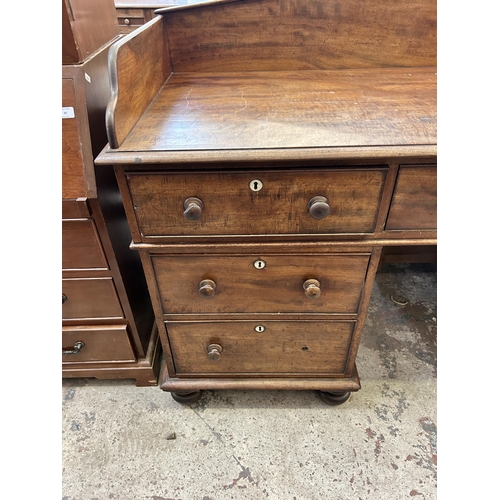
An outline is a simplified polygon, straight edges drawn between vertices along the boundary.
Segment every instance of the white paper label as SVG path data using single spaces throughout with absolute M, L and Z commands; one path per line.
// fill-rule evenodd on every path
M 74 108 L 72 107 L 62 107 L 62 117 L 63 119 L 68 118 L 73 118 L 75 117 Z

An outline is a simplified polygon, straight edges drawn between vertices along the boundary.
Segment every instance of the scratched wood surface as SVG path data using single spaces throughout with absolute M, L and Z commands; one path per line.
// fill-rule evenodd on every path
M 217 173 L 199 172 L 174 174 L 156 173 L 131 173 L 127 175 L 129 188 L 140 233 L 143 241 L 154 241 L 154 237 L 176 235 L 195 236 L 214 235 L 317 234 L 369 232 L 374 230 L 379 205 L 386 174 L 386 168 L 304 170 L 281 171 L 221 172 Z M 315 196 L 325 196 L 330 209 L 329 215 L 321 219 L 312 218 L 307 204 Z M 204 203 L 200 219 L 190 220 L 184 216 L 184 200 L 193 196 L 197 197 Z M 252 191 L 249 186 L 253 179 L 258 179 L 262 184 L 260 191 Z
M 316 255 L 312 254 L 294 255 L 274 255 L 257 253 L 249 256 L 228 255 L 218 256 L 199 256 L 187 254 L 183 256 L 157 255 L 151 256 L 164 314 L 280 313 L 291 313 L 356 314 L 370 258 L 370 254 Z M 214 281 L 216 285 L 215 295 L 210 298 L 200 298 L 199 289 L 201 281 L 207 279 Z M 307 298 L 302 284 L 310 279 L 318 280 L 321 293 L 317 298 Z M 260 259 L 267 264 L 261 269 L 257 269 L 253 264 Z
M 214 374 L 263 374 L 268 373 L 279 374 L 342 374 L 344 370 L 354 323 L 328 321 L 264 322 L 265 330 L 261 333 L 255 333 L 254 326 L 260 323 L 256 321 L 239 322 L 167 323 L 177 374 L 209 373 Z M 222 347 L 220 359 L 214 362 L 207 357 L 207 347 L 214 342 Z
M 239 2 L 168 13 L 165 18 L 172 62 L 174 72 L 197 71 L 298 70 L 410 66 L 436 66 L 436 35 L 437 15 L 436 0 L 291 0 L 245 0 Z
M 436 68 L 393 69 L 355 70 L 241 73 L 231 74 L 173 74 L 120 147 L 121 151 L 258 149 L 267 148 L 297 148 L 436 144 Z

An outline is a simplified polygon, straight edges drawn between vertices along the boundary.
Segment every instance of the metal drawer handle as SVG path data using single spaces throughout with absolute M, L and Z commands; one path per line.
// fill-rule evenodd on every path
M 67 300 L 67 296 L 64 294 L 62 294 L 62 304 L 64 304 Z
M 74 355 L 79 354 L 81 350 L 85 345 L 85 343 L 81 341 L 77 341 L 74 346 L 73 349 L 74 350 L 62 350 L 62 354 L 65 355 Z
M 313 279 L 309 279 L 304 282 L 303 285 L 305 296 L 308 298 L 314 299 L 320 296 L 321 294 L 320 282 L 317 280 Z

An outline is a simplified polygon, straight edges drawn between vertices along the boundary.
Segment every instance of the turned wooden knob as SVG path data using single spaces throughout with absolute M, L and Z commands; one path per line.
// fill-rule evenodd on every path
M 223 350 L 222 346 L 218 344 L 210 344 L 207 348 L 207 356 L 210 360 L 214 361 L 218 361 L 220 359 L 222 350 Z
M 188 197 L 184 202 L 184 215 L 187 219 L 192 220 L 196 220 L 200 218 L 202 214 L 204 206 L 203 202 L 199 198 L 195 197 Z
M 199 295 L 203 298 L 210 298 L 214 296 L 215 294 L 216 288 L 216 284 L 213 280 L 205 279 L 207 280 L 202 280 L 199 284 Z
M 320 282 L 317 280 L 313 279 L 309 279 L 304 282 L 303 285 L 305 296 L 312 299 L 319 297 L 321 295 Z
M 323 196 L 315 196 L 309 200 L 308 205 L 308 209 L 311 216 L 316 219 L 322 219 L 329 215 L 330 211 L 330 206 L 329 206 L 327 198 Z

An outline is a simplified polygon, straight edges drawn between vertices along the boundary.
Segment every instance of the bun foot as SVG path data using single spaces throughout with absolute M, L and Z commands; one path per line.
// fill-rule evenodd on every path
M 334 406 L 339 405 L 347 401 L 351 395 L 351 391 L 343 392 L 332 392 L 318 391 L 320 397 L 326 404 Z
M 190 404 L 196 402 L 201 398 L 202 392 L 203 391 L 195 391 L 193 392 L 171 392 L 171 395 L 174 400 L 179 403 L 184 404 Z

